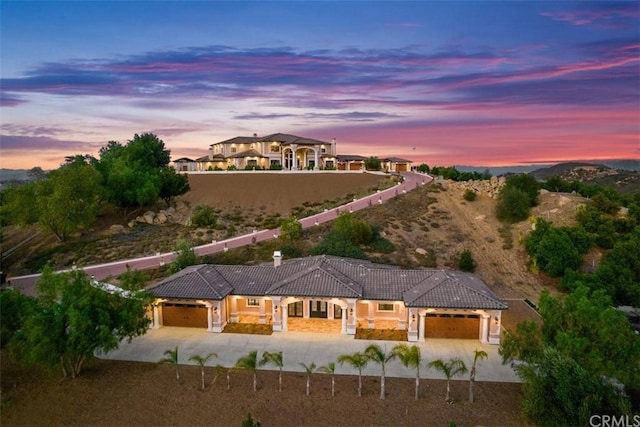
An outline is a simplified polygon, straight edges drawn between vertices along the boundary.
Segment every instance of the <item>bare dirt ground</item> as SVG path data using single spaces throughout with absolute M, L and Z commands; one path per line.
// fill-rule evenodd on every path
M 304 204 L 313 204 L 327 202 L 349 194 L 355 194 L 366 189 L 374 189 L 386 177 L 367 173 L 298 173 L 294 175 L 283 173 L 264 173 L 228 174 L 219 172 L 208 174 L 189 174 L 191 191 L 180 198 L 192 206 L 200 204 L 208 204 L 224 210 L 238 207 L 244 210 L 255 210 L 265 213 L 277 213 L 288 215 L 291 210 Z
M 175 380 L 175 370 L 172 366 L 135 362 L 94 361 L 76 380 L 61 380 L 54 375 L 46 376 L 19 367 L 2 358 L 2 396 L 1 425 L 9 426 L 240 426 L 248 412 L 264 426 L 313 426 L 320 425 L 343 426 L 449 426 L 452 421 L 459 426 L 513 426 L 528 425 L 521 415 L 522 384 L 484 382 L 476 384 L 476 403 L 468 403 L 468 381 L 452 381 L 452 393 L 455 403 L 449 404 L 444 401 L 446 381 L 422 380 L 419 401 L 413 399 L 414 381 L 410 379 L 386 378 L 387 399 L 379 400 L 379 377 L 363 377 L 363 397 L 357 397 L 357 376 L 336 376 L 336 398 L 331 398 L 331 381 L 328 375 L 314 374 L 311 379 L 310 397 L 305 395 L 305 378 L 304 374 L 283 373 L 283 391 L 278 393 L 278 374 L 274 371 L 258 371 L 258 392 L 252 392 L 252 376 L 247 372 L 231 373 L 231 390 L 227 390 L 225 376 L 219 376 L 213 385 L 214 368 L 205 368 L 207 388 L 200 391 L 200 369 L 195 366 L 182 366 L 180 383 Z

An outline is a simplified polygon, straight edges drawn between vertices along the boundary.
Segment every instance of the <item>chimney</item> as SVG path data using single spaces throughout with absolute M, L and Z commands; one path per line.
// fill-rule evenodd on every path
M 253 133 L 253 137 L 257 137 L 259 135 L 257 133 Z
M 282 261 L 282 256 L 281 251 L 274 251 L 273 257 L 274 263 L 274 268 L 276 268 L 280 266 Z

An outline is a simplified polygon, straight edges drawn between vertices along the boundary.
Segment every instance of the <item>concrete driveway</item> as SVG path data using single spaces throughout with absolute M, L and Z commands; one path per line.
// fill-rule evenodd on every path
M 162 327 L 158 329 L 150 329 L 146 335 L 133 339 L 131 343 L 123 341 L 118 349 L 99 357 L 107 359 L 132 361 L 155 362 L 162 358 L 165 350 L 179 347 L 179 359 L 181 364 L 196 364 L 187 359 L 192 355 L 205 355 L 212 351 L 219 355 L 207 364 L 213 366 L 217 364 L 227 367 L 233 366 L 238 358 L 244 356 L 253 350 L 258 350 L 259 359 L 264 351 L 276 352 L 283 351 L 284 371 L 303 372 L 300 362 L 308 364 L 314 362 L 319 366 L 336 361 L 338 356 L 363 351 L 370 344 L 375 343 L 389 351 L 399 342 L 391 341 L 354 340 L 353 336 L 332 334 L 296 332 L 275 333 L 269 336 L 222 333 L 211 333 L 196 328 Z M 510 366 L 502 365 L 497 346 L 481 343 L 475 340 L 441 339 L 428 339 L 424 342 L 419 343 L 424 361 L 421 370 L 421 378 L 445 379 L 437 370 L 425 368 L 427 363 L 436 359 L 446 360 L 455 357 L 461 358 L 470 369 L 475 349 L 482 349 L 489 355 L 488 359 L 478 362 L 477 381 L 522 382 Z M 415 372 L 402 366 L 399 361 L 393 360 L 386 367 L 386 376 L 414 378 Z M 376 376 L 380 375 L 380 367 L 374 363 L 370 363 L 363 371 L 363 375 Z M 341 374 L 358 374 L 355 370 L 347 365 L 341 366 L 336 363 L 336 373 Z M 467 374 L 457 379 L 469 379 Z M 275 369 L 272 365 L 263 369 Z

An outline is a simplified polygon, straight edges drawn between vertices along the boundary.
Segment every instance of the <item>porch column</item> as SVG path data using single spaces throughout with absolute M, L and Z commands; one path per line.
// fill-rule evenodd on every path
M 347 333 L 347 309 L 345 308 L 346 309 L 342 309 L 341 316 L 341 334 L 346 335 Z
M 272 325 L 273 331 L 282 331 L 281 312 L 284 314 L 283 309 L 280 305 L 280 297 L 272 297 L 272 315 L 273 321 Z
M 319 159 L 318 152 L 320 148 L 318 147 L 320 146 L 316 146 L 314 147 L 315 157 L 314 170 L 319 170 Z
M 405 330 L 407 327 L 407 323 L 406 319 L 407 319 L 406 307 L 401 303 L 397 303 L 399 313 L 398 320 L 398 330 Z
M 153 324 L 152 328 L 154 329 L 158 329 L 161 325 L 160 312 L 159 307 L 161 303 L 157 302 L 152 303 L 153 313 Z
M 347 335 L 355 335 L 356 331 L 357 323 L 357 314 L 355 309 L 356 301 L 355 299 L 347 300 L 348 306 L 345 311 L 347 311 Z
M 288 317 L 288 309 L 281 308 L 282 314 L 282 323 L 281 330 L 283 331 L 287 331 L 288 329 L 287 325 Z
M 266 324 L 266 320 L 265 303 L 265 299 L 260 297 L 259 302 L 259 324 Z
M 207 332 L 213 332 L 212 325 L 213 327 L 213 306 L 211 303 L 207 302 L 206 301 L 205 305 L 207 309 L 207 319 L 208 317 L 207 326 Z
M 237 299 L 237 297 L 233 296 L 231 297 L 230 322 L 233 323 L 238 323 Z
M 489 341 L 489 328 L 490 318 L 491 316 L 489 314 L 483 313 L 481 317 L 480 328 L 480 341 L 483 343 L 488 343 Z
M 291 144 L 292 154 L 292 170 L 298 170 L 298 163 L 296 149 L 297 151 L 297 144 Z
M 310 300 L 304 299 L 303 300 L 303 318 L 305 319 L 309 319 L 310 317 Z
M 490 312 L 492 317 L 490 321 L 489 332 L 489 344 L 500 344 L 501 326 L 501 311 L 494 311 L 496 310 Z
M 374 329 L 375 327 L 375 318 L 374 309 L 375 303 L 373 302 L 369 302 L 368 305 L 368 328 L 370 329 Z
M 221 333 L 224 327 L 223 320 L 221 302 L 219 301 L 214 301 L 212 309 L 212 315 L 211 332 Z
M 417 313 L 417 309 L 411 308 L 409 311 L 408 337 L 408 341 L 413 342 L 418 342 L 418 332 Z
M 420 313 L 419 316 L 420 321 L 419 330 L 419 341 L 421 341 L 421 342 L 425 340 L 425 313 Z
M 280 151 L 281 163 L 282 170 L 285 170 L 285 155 L 283 147 L 280 147 Z

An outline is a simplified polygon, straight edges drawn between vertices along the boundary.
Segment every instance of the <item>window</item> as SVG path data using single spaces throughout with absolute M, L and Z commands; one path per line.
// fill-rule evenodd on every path
M 276 165 L 280 165 L 280 160 L 272 160 L 271 159 L 270 164 L 274 166 Z
M 275 153 L 279 153 L 280 151 L 280 146 L 276 144 L 270 146 L 270 152 Z
M 259 300 L 256 298 L 248 298 L 247 301 L 247 306 L 259 306 Z
M 231 147 L 230 152 L 232 153 L 236 153 L 237 149 L 236 147 Z
M 393 312 L 394 310 L 394 304 L 390 304 L 386 303 L 388 304 L 378 304 L 378 311 L 389 311 Z
M 322 154 L 326 153 L 326 148 L 321 148 L 321 153 L 324 153 Z
M 249 159 L 247 162 L 248 166 L 257 166 L 257 160 L 253 159 Z

